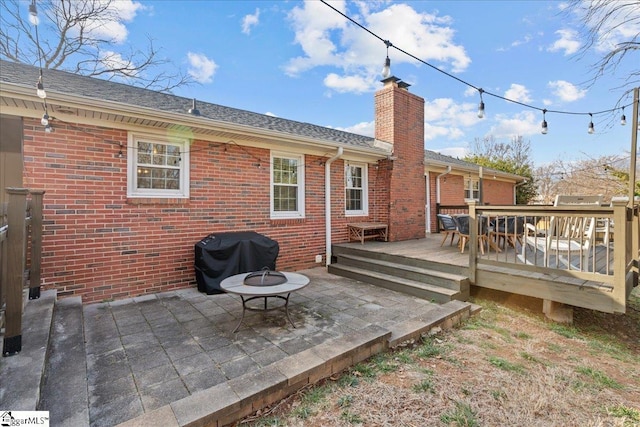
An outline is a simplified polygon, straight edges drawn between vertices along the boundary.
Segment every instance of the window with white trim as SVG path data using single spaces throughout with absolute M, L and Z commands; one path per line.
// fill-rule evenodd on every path
M 465 180 L 465 198 L 468 199 L 474 199 L 478 200 L 479 198 L 479 180 L 469 178 Z
M 179 198 L 189 198 L 189 156 L 187 152 L 189 145 L 187 139 L 169 139 L 157 136 L 130 133 L 128 140 L 128 186 L 127 197 Z
M 305 216 L 304 181 L 304 156 L 271 152 L 271 217 L 275 219 L 282 218 L 302 218 Z
M 348 163 L 345 168 L 345 213 L 347 216 L 368 215 L 368 193 L 367 164 L 352 163 Z

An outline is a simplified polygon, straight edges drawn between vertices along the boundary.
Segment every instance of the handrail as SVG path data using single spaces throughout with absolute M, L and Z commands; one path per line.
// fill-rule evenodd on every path
M 470 224 L 470 241 L 477 241 L 479 221 L 487 221 L 486 228 L 490 220 L 500 218 L 506 222 L 506 218 L 520 219 L 522 223 L 533 223 L 523 228 L 532 231 L 528 239 L 523 232 L 514 230 L 504 238 L 515 247 L 499 252 L 495 250 L 481 254 L 474 244 L 470 246 L 470 280 L 475 283 L 479 266 L 509 267 L 539 275 L 544 275 L 549 280 L 564 277 L 571 281 L 602 290 L 609 293 L 611 298 L 611 312 L 624 312 L 626 301 L 631 289 L 638 284 L 638 269 L 640 229 L 639 207 L 627 208 L 626 198 L 613 199 L 611 206 L 577 205 L 553 206 L 479 206 L 473 202 L 469 202 Z M 565 227 L 584 227 L 586 223 L 592 224 L 600 220 L 602 226 L 598 229 L 584 229 L 591 232 L 584 235 L 575 233 L 578 228 L 572 228 L 572 234 L 562 241 L 562 235 L 545 227 L 554 217 L 560 224 L 565 217 Z M 499 233 L 490 229 L 497 241 Z M 609 240 L 614 230 L 616 236 Z

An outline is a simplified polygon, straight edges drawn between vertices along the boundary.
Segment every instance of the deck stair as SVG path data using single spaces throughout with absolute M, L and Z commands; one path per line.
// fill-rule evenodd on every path
M 333 253 L 337 261 L 329 265 L 328 271 L 333 274 L 354 279 L 437 302 L 442 303 L 454 300 L 465 300 L 469 299 L 470 282 L 467 276 L 462 274 L 453 267 L 434 262 L 385 253 L 368 251 L 363 248 L 334 246 Z

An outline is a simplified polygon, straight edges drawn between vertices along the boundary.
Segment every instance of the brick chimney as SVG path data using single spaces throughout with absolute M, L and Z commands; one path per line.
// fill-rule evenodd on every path
M 389 228 L 389 240 L 396 241 L 425 237 L 425 216 L 426 194 L 424 170 L 424 99 L 407 91 L 410 85 L 393 76 L 383 80 L 384 87 L 375 94 L 375 139 L 393 144 L 393 155 L 388 164 L 390 168 L 388 186 L 389 204 L 388 208 Z

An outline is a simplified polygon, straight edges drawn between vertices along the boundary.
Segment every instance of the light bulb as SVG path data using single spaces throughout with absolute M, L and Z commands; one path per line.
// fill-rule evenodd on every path
M 625 124 L 626 126 L 626 118 L 624 114 L 622 114 L 620 122 L 620 124 L 624 126 Z
M 477 114 L 478 118 L 484 118 L 485 116 L 485 106 L 483 101 L 482 100 L 479 104 L 478 112 Z
M 37 96 L 42 99 L 44 99 L 48 96 L 47 95 L 42 82 L 40 81 L 38 81 L 37 86 Z
M 588 128 L 588 133 L 591 134 L 595 133 L 594 125 L 593 122 L 590 122 Z
M 41 123 L 43 126 L 47 126 L 49 123 L 49 117 L 47 113 L 45 112 L 42 117 L 41 119 Z
M 385 60 L 385 64 L 384 65 L 381 73 L 384 79 L 388 78 L 391 74 L 390 65 L 390 58 L 387 56 Z
M 50 124 L 46 124 L 44 129 L 46 133 L 52 133 L 53 131 L 53 129 Z
M 548 121 L 544 120 L 542 122 L 541 132 L 542 134 L 546 134 L 548 133 L 548 129 L 547 122 Z

